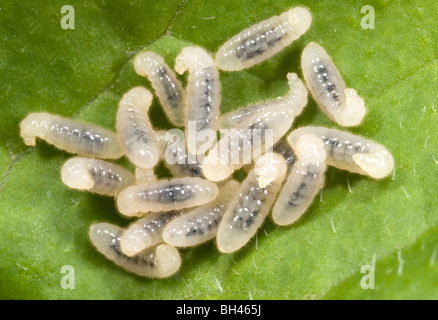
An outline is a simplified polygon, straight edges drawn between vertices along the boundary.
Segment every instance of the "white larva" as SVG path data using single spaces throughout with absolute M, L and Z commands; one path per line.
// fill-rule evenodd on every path
M 313 201 L 314 198 L 323 186 L 324 182 L 324 176 L 326 168 L 325 159 L 326 161 L 326 152 L 323 143 L 320 138 L 312 135 L 302 135 L 295 143 L 293 147 L 297 157 L 296 163 L 294 164 L 273 208 L 272 215 L 274 222 L 279 225 L 290 225 L 301 217 Z
M 301 66 L 306 83 L 313 97 L 324 112 L 334 121 L 340 125 L 345 126 L 358 126 L 362 121 L 366 112 L 364 101 L 356 92 L 355 89 L 347 88 L 343 79 L 340 73 L 327 53 L 319 44 L 312 42 L 306 46 L 302 53 Z
M 162 212 L 155 212 L 146 214 L 146 215 L 129 225 L 120 237 L 120 243 L 122 252 L 131 257 L 148 248 L 162 242 L 162 233 L 163 229 L 168 222 L 184 213 L 182 210 L 174 210 L 176 211 Z
M 136 167 L 135 170 L 135 184 L 144 184 L 157 182 L 157 178 L 156 177 L 153 169 L 147 169 Z
M 212 181 L 221 181 L 229 177 L 233 172 L 254 159 L 254 156 L 259 155 L 268 150 L 290 129 L 294 120 L 294 115 L 293 110 L 282 105 L 274 106 L 264 111 L 255 114 L 241 123 L 236 127 L 228 131 L 210 151 L 203 161 L 203 173 L 206 178 Z
M 206 143 L 201 139 L 194 139 L 194 141 L 190 141 L 189 130 L 194 130 L 197 136 L 203 136 L 203 132 L 216 132 L 219 124 L 220 105 L 221 99 L 220 90 L 221 90 L 218 71 L 212 58 L 208 53 L 201 48 L 197 47 L 185 47 L 182 51 L 176 58 L 175 69 L 179 74 L 183 74 L 187 69 L 190 72 L 188 77 L 186 91 L 186 125 L 185 125 L 188 150 L 193 154 L 198 154 L 203 153 L 210 148 L 214 141 L 213 139 L 209 139 Z
M 72 153 L 87 157 L 114 159 L 120 158 L 124 153 L 114 132 L 79 120 L 65 118 L 47 113 L 30 113 L 20 124 L 21 135 L 26 145 L 35 146 L 36 142 L 36 137 L 42 139 L 60 149 Z
M 288 169 L 287 163 L 285 158 L 278 154 L 272 152 L 268 152 L 258 158 L 254 167 L 254 170 L 258 180 L 259 187 L 264 188 L 272 183 L 280 183 L 283 181 Z
M 95 223 L 90 227 L 89 236 L 92 243 L 100 253 L 113 262 L 128 271 L 144 277 L 153 278 L 165 278 L 171 276 L 177 272 L 181 265 L 181 258 L 178 250 L 167 244 L 161 244 L 143 251 L 139 254 L 132 257 L 129 257 L 122 252 L 120 248 L 120 239 L 123 229 L 115 225 L 108 223 Z
M 195 246 L 210 240 L 216 236 L 217 229 L 222 217 L 226 210 L 229 203 L 238 190 L 240 185 L 236 180 L 230 180 L 221 188 L 218 197 L 214 200 L 202 206 L 198 207 L 187 213 L 169 222 L 163 230 L 163 240 L 167 243 L 176 247 L 188 247 Z
M 120 102 L 117 114 L 116 125 L 117 133 L 127 157 L 137 166 L 143 168 L 153 168 L 159 160 L 159 146 L 147 114 L 152 101 L 152 94 L 146 89 L 142 87 L 136 87 L 125 93 Z
M 266 110 L 274 106 L 282 105 L 286 108 L 292 109 L 296 118 L 302 111 L 307 102 L 307 90 L 302 82 L 295 73 L 288 73 L 287 75 L 289 87 L 290 89 L 287 95 L 272 100 L 259 103 L 226 113 L 220 117 L 220 129 L 227 129 L 235 127 L 256 113 Z
M 137 73 L 142 76 L 147 77 L 150 81 L 161 104 L 165 113 L 172 124 L 179 127 L 184 126 L 185 114 L 184 104 L 185 96 L 185 92 L 181 83 L 174 73 L 164 61 L 162 57 L 153 52 L 148 51 L 139 53 L 134 59 L 134 67 Z
M 305 127 L 299 128 L 291 132 L 287 139 L 290 144 L 294 145 L 296 140 L 303 135 L 315 135 L 323 141 L 327 154 L 326 164 L 340 169 L 369 176 L 373 178 L 380 179 L 385 177 L 392 173 L 394 166 L 394 159 L 390 152 L 383 146 L 375 142 L 353 134 L 335 129 L 331 129 L 323 127 L 310 127 Z
M 280 15 L 269 18 L 242 31 L 223 44 L 218 50 L 215 57 L 215 61 L 218 68 L 227 71 L 236 71 L 248 68 L 264 61 L 288 46 L 306 32 L 311 25 L 312 19 L 310 12 L 306 8 L 300 7 L 296 7 L 285 12 Z
M 62 167 L 61 172 L 61 178 L 64 184 L 73 189 L 84 190 L 102 195 L 113 196 L 128 186 L 134 184 L 134 175 L 128 170 L 120 166 L 101 160 L 89 158 L 75 157 L 66 161 Z
M 209 202 L 217 197 L 219 190 L 215 183 L 196 177 L 187 177 L 183 178 L 178 178 L 170 180 L 161 180 L 155 183 L 149 183 L 130 186 L 120 192 L 117 198 L 117 207 L 121 214 L 128 216 L 141 216 L 150 211 L 155 212 L 177 210 L 201 205 Z
M 256 170 L 254 169 L 249 172 L 247 177 L 243 182 L 239 190 L 228 207 L 218 228 L 216 240 L 219 250 L 224 253 L 231 253 L 236 251 L 243 247 L 254 235 L 262 224 L 266 216 L 267 216 L 285 177 L 285 170 L 278 170 L 277 173 L 281 175 L 273 178 L 272 183 L 263 188 L 259 186 L 259 180 L 256 174 Z M 286 167 L 285 160 L 279 155 L 275 154 L 270 156 L 284 162 L 282 167 Z M 269 166 L 273 162 L 267 162 Z

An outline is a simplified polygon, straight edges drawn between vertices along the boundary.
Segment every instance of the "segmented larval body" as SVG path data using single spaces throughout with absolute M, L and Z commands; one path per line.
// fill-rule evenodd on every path
M 173 129 L 168 131 L 160 130 L 156 132 L 157 139 L 159 142 L 161 150 L 161 154 L 164 163 L 174 177 L 199 177 L 204 178 L 202 171 L 202 164 L 197 159 L 196 155 L 191 154 L 186 148 L 184 134 L 181 130 Z
M 262 224 L 270 209 L 281 187 L 285 175 L 285 171 L 276 171 L 283 176 L 277 177 L 268 185 L 263 188 L 259 186 L 259 180 L 254 169 L 249 172 L 247 177 L 243 182 L 239 190 L 229 205 L 222 219 L 217 232 L 217 244 L 220 251 L 224 253 L 231 253 L 243 247 L 254 235 Z M 281 159 L 286 162 L 281 156 L 277 156 Z M 284 162 L 283 166 L 285 169 L 286 165 Z M 268 161 L 268 165 L 272 164 Z
M 148 90 L 142 87 L 135 87 L 126 93 L 120 101 L 117 114 L 116 125 L 118 135 L 127 157 L 137 166 L 143 168 L 153 168 L 159 160 L 159 146 L 150 122 L 148 116 L 148 111 L 152 101 L 152 95 Z
M 123 229 L 115 225 L 107 223 L 95 223 L 90 227 L 89 236 L 92 243 L 100 253 L 113 262 L 126 270 L 134 273 L 140 276 L 152 278 L 166 278 L 176 273 L 179 269 L 181 265 L 181 258 L 178 250 L 170 245 L 164 244 L 160 244 L 145 250 L 139 254 L 132 257 L 125 255 L 120 248 L 120 239 Z
M 152 168 L 148 169 L 137 167 L 135 169 L 135 184 L 144 184 L 157 182 L 157 178 L 156 177 L 153 169 Z
M 296 140 L 303 135 L 315 135 L 323 141 L 327 155 L 326 164 L 345 170 L 369 176 L 377 179 L 384 178 L 392 172 L 394 167 L 394 160 L 390 152 L 383 146 L 375 142 L 353 134 L 335 129 L 331 129 L 323 127 L 302 127 L 291 132 L 287 139 L 290 144 L 294 145 Z
M 150 81 L 161 104 L 165 113 L 172 124 L 179 127 L 184 126 L 185 116 L 185 109 L 184 104 L 185 96 L 185 92 L 180 81 L 166 63 L 162 57 L 153 52 L 148 51 L 139 53 L 134 59 L 134 66 L 137 73 L 142 76 L 147 77 Z
M 273 100 L 262 102 L 232 111 L 225 114 L 220 117 L 220 129 L 227 129 L 235 127 L 256 113 L 266 110 L 274 106 L 282 105 L 286 108 L 292 109 L 296 118 L 302 111 L 307 102 L 307 90 L 302 82 L 295 73 L 288 73 L 287 75 L 289 87 L 290 89 L 288 94 L 282 97 L 279 97 Z
M 294 151 L 290 145 L 284 139 L 280 139 L 273 147 L 273 151 L 281 155 L 285 160 L 288 167 L 288 171 L 290 169 L 296 161 L 297 157 Z
M 198 207 L 187 213 L 169 222 L 164 228 L 162 237 L 165 242 L 176 247 L 188 247 L 197 245 L 213 239 L 216 235 L 217 229 L 222 217 L 226 210 L 229 203 L 238 190 L 240 185 L 236 180 L 230 180 L 221 188 L 218 197 L 214 200 L 202 206 Z
M 337 68 L 325 50 L 319 44 L 312 42 L 305 47 L 302 54 L 301 65 L 304 77 L 308 87 L 312 95 L 322 110 L 334 121 L 343 126 L 358 126 L 364 118 L 366 111 L 363 99 L 357 95 L 355 89 L 347 88 L 343 79 Z
M 186 89 L 186 120 L 185 125 L 188 150 L 194 154 L 205 153 L 211 146 L 215 140 L 210 138 L 205 143 L 203 137 L 204 133 L 214 138 L 219 125 L 220 101 L 221 103 L 219 74 L 212 58 L 207 52 L 200 48 L 196 47 L 186 47 L 182 51 L 176 58 L 175 69 L 180 75 L 189 69 L 188 83 Z
M 293 166 L 287 179 L 272 210 L 273 221 L 279 225 L 288 225 L 294 222 L 300 218 L 311 204 L 315 196 L 323 186 L 324 182 L 324 176 L 326 169 L 326 152 L 323 143 L 320 138 L 312 135 L 302 135 L 295 143 L 293 147 L 297 155 L 297 161 Z
M 60 149 L 83 156 L 88 157 L 115 159 L 121 157 L 124 153 L 120 145 L 115 132 L 82 121 L 65 118 L 47 113 L 31 113 L 20 123 L 21 135 L 26 145 L 35 146 L 36 142 L 36 137 L 40 138 Z
M 176 211 L 162 212 L 155 212 L 146 214 L 146 215 L 129 225 L 120 237 L 120 243 L 122 252 L 129 256 L 134 256 L 145 249 L 162 242 L 162 233 L 163 229 L 167 223 L 185 212 L 181 210 L 174 210 Z
M 218 68 L 227 71 L 235 71 L 245 69 L 262 62 L 280 51 L 289 45 L 307 31 L 311 24 L 312 18 L 310 13 L 306 8 L 296 7 L 285 12 L 278 16 L 272 17 L 254 25 L 242 31 L 223 44 L 218 50 L 215 57 L 215 61 Z
M 290 129 L 294 120 L 294 114 L 291 109 L 280 105 L 255 114 L 234 128 L 229 130 L 210 151 L 203 163 L 203 173 L 206 178 L 212 181 L 220 181 L 225 179 L 231 175 L 235 170 L 239 169 L 245 164 L 250 164 L 253 159 L 270 150 L 275 143 Z
M 161 180 L 155 183 L 150 183 L 130 186 L 120 192 L 117 198 L 117 206 L 121 214 L 128 216 L 141 216 L 150 211 L 155 212 L 177 210 L 201 205 L 212 201 L 218 194 L 218 188 L 215 183 L 196 177 L 187 177 L 183 178 L 178 178 L 170 180 Z
M 128 170 L 120 166 L 101 160 L 90 158 L 75 157 L 70 159 L 65 162 L 61 170 L 61 178 L 64 184 L 71 188 L 82 190 L 86 190 L 98 194 L 110 196 L 114 196 L 119 192 L 128 186 L 134 184 L 134 175 Z

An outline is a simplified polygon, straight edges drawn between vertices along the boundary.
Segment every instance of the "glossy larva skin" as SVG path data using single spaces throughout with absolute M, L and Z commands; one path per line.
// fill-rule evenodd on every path
M 150 211 L 155 212 L 177 210 L 201 205 L 209 202 L 217 197 L 219 190 L 215 183 L 196 177 L 188 177 L 184 178 L 178 178 L 170 180 L 161 180 L 155 183 L 150 183 L 130 186 L 120 192 L 117 198 L 117 206 L 121 214 L 128 216 L 141 216 Z
M 273 151 L 279 154 L 285 159 L 289 171 L 292 166 L 293 166 L 296 161 L 297 157 L 294 151 L 288 142 L 287 143 L 284 139 L 280 139 L 273 147 Z
M 236 170 L 243 166 L 245 159 L 252 159 L 254 154 L 261 154 L 273 146 L 290 128 L 294 120 L 294 112 L 290 109 L 280 105 L 255 114 L 231 130 L 221 138 L 219 142 L 215 145 L 204 160 L 203 165 L 203 172 L 205 177 L 212 181 L 221 181 L 227 178 Z M 255 135 L 260 137 L 261 144 L 253 145 Z M 272 139 L 266 140 L 265 132 L 272 132 Z M 245 147 L 248 143 L 252 148 Z
M 180 81 L 175 74 L 164 61 L 162 57 L 153 52 L 147 51 L 138 54 L 134 59 L 134 67 L 137 73 L 142 76 L 147 77 L 150 81 L 160 102 L 163 107 L 163 109 L 171 123 L 179 127 L 184 126 L 185 114 L 184 104 L 185 96 L 185 92 Z
M 189 125 L 196 125 L 195 131 L 198 136 L 202 130 L 209 129 L 214 131 L 218 130 L 221 98 L 220 92 L 221 88 L 219 78 L 219 73 L 211 56 L 205 51 L 198 47 L 185 47 L 182 51 L 176 58 L 175 69 L 177 73 L 182 74 L 189 69 L 186 91 L 186 119 L 185 123 L 186 133 L 186 139 L 189 139 L 188 131 Z M 188 150 L 195 155 L 206 151 L 198 150 L 201 145 L 208 149 L 211 145 L 213 141 L 209 145 L 199 141 L 192 143 L 187 140 Z
M 288 94 L 282 97 L 272 100 L 248 106 L 225 114 L 220 117 L 220 129 L 226 128 L 227 129 L 235 127 L 256 113 L 266 110 L 272 107 L 281 105 L 285 107 L 293 110 L 295 118 L 302 112 L 302 111 L 307 102 L 307 90 L 302 82 L 295 73 L 288 73 L 287 75 L 289 87 L 290 89 Z
M 153 278 L 166 278 L 176 273 L 179 269 L 181 265 L 181 258 L 177 249 L 167 244 L 161 244 L 145 250 L 139 254 L 132 257 L 125 255 L 120 248 L 120 237 L 123 232 L 123 229 L 115 225 L 107 223 L 95 223 L 90 227 L 89 236 L 92 243 L 100 253 L 116 264 L 128 271 L 144 277 Z
M 91 157 L 111 159 L 117 159 L 123 155 L 123 151 L 118 141 L 116 133 L 98 126 L 80 121 L 62 117 L 46 113 L 31 113 L 20 124 L 21 135 L 26 145 L 35 146 L 36 142 L 36 137 L 40 138 L 60 149 L 72 153 L 87 157 Z
M 272 211 L 272 216 L 275 223 L 279 225 L 289 225 L 299 219 L 311 204 L 315 196 L 323 186 L 324 182 L 324 176 L 326 169 L 326 152 L 322 141 L 318 137 L 311 135 L 304 135 L 298 139 L 293 147 L 297 155 L 296 163 L 294 164 L 288 177 L 284 184 Z
M 120 247 L 123 253 L 130 257 L 135 255 L 147 248 L 148 248 L 162 242 L 162 233 L 163 229 L 167 223 L 185 212 L 180 210 L 174 210 L 176 211 L 162 212 L 156 212 L 150 213 L 139 219 L 130 225 L 123 233 L 120 238 Z
M 224 253 L 231 253 L 236 251 L 243 247 L 254 235 L 262 224 L 265 218 L 268 214 L 272 205 L 275 200 L 276 196 L 280 189 L 285 175 L 276 179 L 270 184 L 263 188 L 259 186 L 259 180 L 254 169 L 249 172 L 247 177 L 243 182 L 238 192 L 233 198 L 226 211 L 219 226 L 216 239 L 219 250 Z M 287 165 L 284 162 L 284 167 Z
M 147 114 L 152 101 L 152 95 L 148 90 L 142 87 L 136 87 L 125 93 L 119 104 L 116 121 L 116 128 L 119 139 L 128 159 L 132 161 L 137 166 L 143 168 L 153 168 L 159 160 L 159 146 Z
M 390 152 L 383 146 L 365 138 L 346 132 L 335 129 L 331 129 L 323 127 L 302 127 L 291 132 L 287 139 L 290 144 L 294 145 L 296 140 L 301 136 L 309 134 L 318 136 L 323 141 L 327 155 L 326 164 L 355 173 L 366 175 L 376 179 L 380 179 L 386 177 L 393 171 L 394 165 L 394 160 Z
M 251 67 L 269 58 L 289 45 L 307 31 L 311 24 L 312 18 L 310 13 L 306 8 L 296 7 L 280 15 L 269 18 L 242 31 L 223 44 L 218 50 L 215 59 L 217 67 L 226 71 L 236 71 Z
M 163 240 L 167 243 L 176 247 L 189 247 L 197 245 L 213 239 L 216 235 L 217 229 L 222 217 L 226 210 L 228 205 L 235 194 L 238 190 L 240 185 L 236 180 L 229 180 L 220 190 L 219 196 L 214 200 L 202 206 L 198 207 L 187 213 L 173 220 L 166 225 L 163 231 Z
M 128 186 L 134 184 L 134 175 L 128 170 L 120 166 L 101 160 L 90 158 L 75 157 L 65 162 L 61 170 L 61 176 L 63 183 L 73 189 L 86 190 L 95 193 L 108 196 L 115 196 L 119 192 Z
M 343 126 L 356 126 L 360 124 L 365 115 L 366 111 L 363 99 L 359 97 L 354 89 L 346 88 L 346 85 L 339 71 L 325 50 L 319 44 L 312 42 L 305 47 L 302 54 L 301 65 L 304 77 L 310 92 L 321 108 L 332 120 Z
M 156 177 L 153 169 L 146 169 L 137 167 L 136 169 L 135 167 L 135 184 L 144 184 L 157 182 L 157 178 Z

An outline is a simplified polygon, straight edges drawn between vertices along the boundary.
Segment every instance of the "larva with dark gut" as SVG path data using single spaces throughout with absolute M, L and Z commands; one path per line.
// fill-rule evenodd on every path
M 323 186 L 324 182 L 324 176 L 326 169 L 326 152 L 323 143 L 320 138 L 312 135 L 303 135 L 295 141 L 293 148 L 297 156 L 296 162 L 291 169 L 289 176 L 284 184 L 272 211 L 272 216 L 275 223 L 279 225 L 288 225 L 298 220 L 311 204 L 315 196 Z
M 221 188 L 218 197 L 212 201 L 202 206 L 198 207 L 171 221 L 164 227 L 162 237 L 165 242 L 176 247 L 188 247 L 195 246 L 210 240 L 216 236 L 217 229 L 222 217 L 226 210 L 229 203 L 239 188 L 240 184 L 234 180 L 230 180 Z
M 153 278 L 166 278 L 176 273 L 179 269 L 181 265 L 181 258 L 178 250 L 167 244 L 160 244 L 145 250 L 137 255 L 130 257 L 124 254 L 120 248 L 120 239 L 123 229 L 115 225 L 108 223 L 94 223 L 89 230 L 89 237 L 94 247 L 107 258 L 116 264 L 128 271 L 144 277 Z
M 394 160 L 392 155 L 384 146 L 360 136 L 343 131 L 322 127 L 315 127 L 310 126 L 299 128 L 291 132 L 287 139 L 290 144 L 294 145 L 297 139 L 304 135 L 314 135 L 318 137 L 323 141 L 327 156 L 326 164 L 344 170 L 369 176 L 373 178 L 380 179 L 386 177 L 393 171 L 394 165 Z
M 102 195 L 113 196 L 128 186 L 134 184 L 134 175 L 128 170 L 118 165 L 101 160 L 90 158 L 75 157 L 70 159 L 65 162 L 61 170 L 61 178 L 64 184 L 74 189 L 85 190 Z
M 235 127 L 250 117 L 254 114 L 270 108 L 273 106 L 283 105 L 287 108 L 292 109 L 296 118 L 302 111 L 307 102 L 307 90 L 302 82 L 295 73 L 288 73 L 287 75 L 289 87 L 289 93 L 282 97 L 248 106 L 237 110 L 226 113 L 220 117 L 220 129 L 227 129 Z
M 312 42 L 305 47 L 302 54 L 301 63 L 304 78 L 309 89 L 313 97 L 324 112 L 334 121 L 340 125 L 345 126 L 356 126 L 360 124 L 365 115 L 366 111 L 364 101 L 356 92 L 355 89 L 347 88 L 343 79 L 337 68 L 325 50 L 319 44 Z
M 275 16 L 258 23 L 242 31 L 223 44 L 218 50 L 215 57 L 215 62 L 218 68 L 227 71 L 236 71 L 244 69 L 260 63 L 271 57 L 289 45 L 304 34 L 311 25 L 312 19 L 310 12 L 306 8 L 300 7 L 296 7 L 285 12 L 278 16 Z
M 264 187 L 260 187 L 257 172 L 254 167 L 242 183 L 239 190 L 233 198 L 226 211 L 218 228 L 216 240 L 219 250 L 224 253 L 231 253 L 236 251 L 243 247 L 254 235 L 262 224 L 275 200 L 276 196 L 280 189 L 285 176 L 286 170 L 267 170 L 267 172 L 276 172 L 280 175 L 275 177 L 270 176 L 272 182 Z M 286 168 L 285 160 L 279 154 L 273 154 L 268 156 L 284 164 L 281 167 Z M 276 162 L 266 161 L 262 161 L 262 156 L 256 163 L 260 161 L 269 166 Z
M 37 137 L 58 148 L 65 151 L 87 157 L 114 159 L 120 158 L 124 153 L 119 143 L 116 133 L 98 126 L 78 120 L 66 118 L 43 112 L 45 113 L 30 113 L 20 124 L 20 133 L 26 145 L 35 146 Z
M 142 87 L 135 87 L 124 94 L 119 104 L 116 121 L 116 125 L 117 133 L 127 157 L 137 166 L 143 168 L 153 168 L 159 160 L 159 147 L 147 113 L 152 101 L 152 94 L 146 89 Z
M 172 124 L 179 127 L 184 126 L 185 116 L 185 109 L 184 105 L 185 97 L 185 92 L 180 81 L 172 70 L 165 62 L 163 58 L 155 53 L 150 51 L 139 53 L 134 59 L 134 67 L 137 73 L 142 76 L 147 77 L 150 81 L 161 104 L 165 113 Z
M 294 151 L 290 145 L 284 139 L 280 139 L 273 147 L 273 151 L 281 155 L 285 160 L 289 170 L 293 165 L 296 161 L 297 157 Z
M 155 212 L 177 210 L 201 205 L 211 201 L 217 196 L 219 191 L 217 185 L 213 182 L 196 177 L 186 177 L 167 180 L 161 180 L 155 183 L 149 183 L 129 186 L 119 193 L 117 197 L 117 207 L 121 214 L 128 216 L 142 216 L 147 212 Z
M 186 95 L 186 119 L 185 123 L 187 147 L 192 154 L 198 154 L 203 153 L 210 148 L 214 141 L 213 139 L 203 143 L 202 139 L 192 139 L 189 133 L 192 129 L 196 134 L 196 136 L 203 136 L 203 132 L 214 133 L 214 139 L 219 124 L 219 120 L 221 97 L 220 92 L 221 88 L 219 78 L 219 74 L 212 57 L 204 50 L 198 47 L 185 47 L 182 51 L 176 58 L 175 69 L 177 73 L 182 74 L 189 69 L 189 75 L 187 80 Z

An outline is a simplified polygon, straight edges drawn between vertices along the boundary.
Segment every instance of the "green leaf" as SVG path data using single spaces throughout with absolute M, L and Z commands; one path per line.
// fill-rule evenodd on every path
M 241 72 L 221 73 L 223 112 L 254 102 L 285 94 L 287 90 L 286 73 L 295 71 L 301 78 L 300 53 L 308 41 L 317 41 L 329 52 L 349 87 L 355 88 L 364 99 L 368 110 L 364 123 L 350 131 L 382 143 L 391 151 L 395 159 L 395 175 L 379 181 L 331 168 L 327 172 L 326 185 L 302 219 L 291 227 L 277 227 L 269 218 L 253 240 L 239 252 L 229 255 L 220 254 L 213 242 L 191 249 L 182 250 L 183 266 L 174 277 L 163 280 L 144 279 L 124 271 L 95 251 L 88 239 L 88 228 L 94 221 L 108 221 L 124 226 L 131 222 L 117 214 L 113 199 L 68 189 L 60 180 L 60 167 L 71 156 L 41 141 L 33 148 L 26 147 L 19 136 L 18 124 L 29 112 L 44 111 L 89 121 L 113 129 L 118 101 L 124 92 L 136 85 L 150 86 L 149 82 L 135 73 L 132 64 L 133 55 L 144 49 L 156 51 L 172 66 L 177 55 L 183 47 L 190 45 L 202 46 L 213 54 L 225 40 L 248 26 L 302 3 L 293 1 L 192 0 L 160 2 L 74 1 L 75 30 L 63 30 L 60 25 L 63 2 L 56 0 L 46 4 L 12 0 L 0 4 L 0 98 L 1 102 L 0 131 L 0 298 L 27 299 L 310 299 L 438 298 L 437 254 L 438 200 L 437 82 L 438 78 L 437 46 L 437 8 L 429 1 L 367 1 L 375 9 L 375 29 L 361 29 L 361 1 L 350 1 L 347 7 L 341 0 L 305 2 L 314 17 L 310 31 L 292 45 L 262 64 Z M 294 126 L 319 125 L 336 127 L 311 100 Z M 71 290 L 61 288 L 61 267 L 71 265 L 75 271 L 75 289 Z M 156 128 L 170 128 L 155 98 L 150 115 Z M 362 289 L 360 284 L 369 273 L 360 273 L 363 266 L 374 266 L 375 289 Z M 158 174 L 165 177 L 168 173 L 160 165 Z M 132 167 L 125 159 L 122 164 Z

